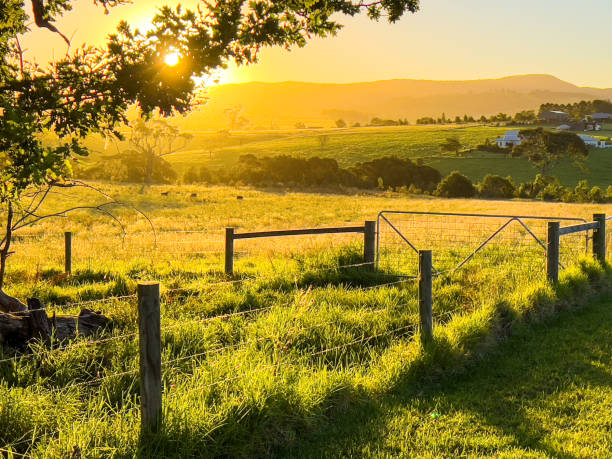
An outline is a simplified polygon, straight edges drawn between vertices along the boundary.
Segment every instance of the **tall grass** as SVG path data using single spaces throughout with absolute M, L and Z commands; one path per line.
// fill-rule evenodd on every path
M 116 299 L 88 305 L 112 318 L 114 327 L 90 341 L 81 338 L 49 348 L 34 342 L 25 349 L 2 348 L 0 355 L 0 447 L 35 457 L 62 457 L 79 450 L 85 457 L 115 457 L 257 456 L 280 453 L 308 431 L 324 429 L 340 412 L 403 386 L 462 371 L 470 360 L 481 356 L 515 328 L 579 301 L 610 284 L 611 270 L 587 259 L 562 273 L 560 284 L 554 287 L 545 282 L 543 263 L 520 263 L 492 251 L 450 276 L 439 276 L 434 283 L 435 342 L 423 349 L 418 338 L 418 306 L 416 282 L 386 271 L 374 272 L 364 267 L 343 267 L 361 261 L 362 247 L 359 240 L 339 240 L 336 245 L 295 239 L 291 250 L 275 251 L 276 246 L 244 246 L 245 254 L 237 260 L 238 282 L 228 283 L 221 271 L 220 256 L 201 256 L 186 250 L 170 256 L 151 257 L 133 250 L 110 259 L 99 249 L 107 240 L 100 220 L 85 214 L 79 225 L 81 237 L 91 243 L 77 252 L 76 271 L 70 278 L 61 274 L 61 262 L 35 246 L 12 266 L 9 277 L 10 292 L 22 296 L 39 296 L 44 303 L 64 312 L 78 312 L 80 301 L 132 294 L 138 279 L 159 279 L 162 283 L 164 426 L 159 436 L 139 438 L 139 402 L 137 320 L 134 298 Z M 370 216 L 375 207 L 390 204 L 381 198 L 308 196 L 295 194 L 278 197 L 249 190 L 252 205 L 239 211 L 254 217 L 278 207 L 287 207 L 285 225 L 337 224 L 350 214 L 357 222 Z M 154 223 L 166 229 L 197 228 L 211 232 L 239 217 L 232 189 L 199 189 L 202 199 L 219 201 L 216 213 L 191 214 L 200 204 L 190 204 L 162 209 L 158 203 L 148 203 Z M 125 219 L 145 243 L 144 222 L 126 212 Z M 253 230 L 267 224 L 244 218 L 242 226 Z M 392 205 L 431 205 L 423 201 L 397 201 Z M 27 263 L 28 256 L 45 258 L 37 267 Z M 463 201 L 439 201 L 443 205 L 458 207 Z M 40 231 L 49 233 L 62 229 L 45 226 Z M 590 212 L 590 206 L 572 208 Z

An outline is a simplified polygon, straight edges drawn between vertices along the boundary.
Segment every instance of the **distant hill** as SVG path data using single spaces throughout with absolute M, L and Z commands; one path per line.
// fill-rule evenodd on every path
M 265 83 L 257 82 L 213 86 L 208 89 L 208 103 L 186 117 L 175 120 L 185 129 L 197 130 L 226 128 L 230 125 L 224 109 L 242 106 L 244 116 L 249 119 L 251 128 L 281 128 L 292 127 L 299 122 L 314 126 L 330 126 L 339 117 L 351 122 L 365 122 L 375 116 L 383 118 L 406 118 L 413 123 L 420 116 L 439 116 L 444 112 L 447 117 L 466 114 L 474 116 L 495 114 L 501 112 L 512 114 L 521 110 L 538 108 L 543 102 L 568 103 L 588 99 L 611 99 L 612 89 L 601 89 L 576 86 L 549 75 L 524 75 L 492 79 L 461 81 L 439 81 L 402 79 L 346 84 L 329 84 L 298 82 Z

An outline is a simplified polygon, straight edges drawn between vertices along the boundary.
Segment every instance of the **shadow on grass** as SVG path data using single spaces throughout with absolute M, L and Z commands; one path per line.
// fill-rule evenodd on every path
M 326 423 L 323 429 L 306 434 L 278 453 L 282 456 L 321 457 L 340 457 L 368 455 L 409 455 L 430 454 L 445 456 L 467 454 L 488 455 L 505 451 L 512 454 L 520 453 L 561 457 L 576 457 L 570 446 L 558 447 L 570 440 L 554 441 L 554 435 L 571 435 L 583 408 L 597 410 L 597 403 L 584 396 L 585 388 L 608 391 L 612 384 L 612 374 L 604 369 L 611 364 L 612 345 L 609 332 L 612 321 L 612 295 L 577 311 L 565 311 L 543 323 L 520 328 L 511 338 L 478 363 L 467 368 L 463 374 L 437 382 L 429 382 L 418 387 L 411 383 L 399 383 L 394 392 L 334 415 L 334 423 Z M 580 447 L 598 441 L 587 434 L 577 440 Z M 605 411 L 601 421 L 605 423 Z

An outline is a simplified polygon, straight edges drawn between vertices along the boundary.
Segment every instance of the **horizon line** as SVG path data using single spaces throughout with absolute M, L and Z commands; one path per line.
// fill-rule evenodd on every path
M 560 82 L 568 84 L 580 89 L 611 90 L 612 86 L 608 87 L 600 87 L 587 85 L 582 86 L 560 78 L 552 74 L 540 73 L 533 73 L 529 74 L 516 74 L 499 77 L 492 77 L 468 79 L 437 79 L 415 78 L 401 78 L 403 77 L 394 78 L 358 81 L 335 82 L 294 80 L 279 80 L 275 81 L 263 80 L 256 80 L 237 82 L 219 83 L 212 86 L 223 86 L 253 84 L 300 84 L 323 85 L 351 85 L 366 84 L 397 81 L 425 82 L 440 83 L 466 83 L 475 82 L 498 81 L 515 78 L 536 77 L 546 77 L 554 79 Z

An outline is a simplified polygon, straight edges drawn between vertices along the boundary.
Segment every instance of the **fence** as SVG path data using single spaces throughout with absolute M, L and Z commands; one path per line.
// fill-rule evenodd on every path
M 419 249 L 430 249 L 435 252 L 433 271 L 437 274 L 454 272 L 478 260 L 485 263 L 503 262 L 522 263 L 531 267 L 534 271 L 543 270 L 546 251 L 547 223 L 552 220 L 567 223 L 587 223 L 583 218 L 478 214 L 471 214 L 436 212 L 383 211 L 378 214 L 377 255 L 376 268 L 407 276 L 416 276 L 417 258 Z M 589 231 L 582 233 L 576 233 L 567 237 L 560 253 L 560 263 L 564 265 L 580 254 L 586 253 L 590 236 Z
M 531 217 L 449 214 L 381 212 L 377 229 L 375 222 L 366 222 L 364 226 L 242 233 L 228 232 L 232 255 L 235 240 L 257 238 L 318 234 L 364 233 L 364 264 L 370 265 L 381 261 L 380 249 L 384 251 L 384 241 L 381 226 L 387 225 L 403 242 L 395 256 L 401 256 L 401 252 L 416 253 L 417 260 L 418 302 L 419 319 L 418 326 L 404 324 L 382 333 L 377 333 L 318 351 L 312 355 L 325 355 L 350 346 L 358 346 L 383 336 L 404 336 L 420 329 L 420 337 L 425 346 L 432 341 L 434 322 L 433 306 L 434 302 L 433 279 L 444 270 L 451 272 L 461 268 L 474 259 L 476 255 L 486 253 L 486 249 L 496 238 L 504 244 L 511 242 L 509 249 L 510 256 L 516 255 L 516 250 L 528 242 L 541 254 L 544 245 L 548 278 L 557 282 L 562 255 L 583 254 L 590 239 L 593 243 L 592 252 L 597 259 L 604 260 L 606 255 L 606 221 L 611 219 L 602 214 L 594 214 L 592 223 L 582 219 L 562 218 L 552 222 L 545 217 Z M 139 337 L 139 367 L 75 383 L 74 386 L 92 385 L 110 378 L 138 374 L 140 379 L 141 413 L 141 427 L 143 434 L 156 431 L 162 423 L 162 403 L 167 395 L 162 383 L 163 367 L 182 361 L 237 348 L 238 344 L 224 345 L 204 352 L 162 361 L 162 332 L 174 326 L 162 326 L 160 287 L 158 283 L 138 285 L 137 295 L 127 295 L 116 299 L 138 299 L 138 331 L 90 342 L 85 340 L 82 346 Z M 455 238 L 459 225 L 447 225 L 446 229 L 452 235 L 444 240 L 438 226 L 420 222 L 423 233 L 417 235 L 427 241 L 427 235 L 438 250 L 421 250 L 414 237 L 395 223 L 389 214 L 425 216 L 435 218 L 443 216 L 461 219 L 475 219 L 475 223 L 462 231 L 463 237 Z M 259 308 L 185 321 L 180 324 L 199 323 L 270 311 L 273 306 L 264 306 Z M 476 241 L 475 245 L 464 252 L 445 254 L 443 248 L 455 249 L 463 240 Z M 71 268 L 72 236 L 65 236 L 66 272 Z M 517 225 L 518 230 L 509 238 L 499 237 L 510 229 L 510 225 Z M 249 278 L 215 283 L 210 286 L 248 282 Z M 373 288 L 402 284 L 411 278 L 372 286 Z M 223 384 L 239 377 L 230 377 L 210 382 L 210 385 Z M 448 260 L 444 266 L 435 267 L 437 259 Z M 488 223 L 477 226 L 484 218 L 497 224 Z M 541 236 L 541 225 L 547 229 L 546 237 Z M 538 222 L 538 226 L 530 225 L 531 220 Z M 191 390 L 198 390 L 207 386 L 198 386 Z M 562 227 L 560 221 L 569 225 Z M 180 288 L 170 292 L 180 292 Z
M 225 273 L 230 276 L 234 274 L 234 246 L 236 240 L 247 239 L 281 237 L 307 235 L 339 234 L 354 233 L 360 233 L 364 234 L 364 264 L 374 265 L 375 261 L 376 247 L 376 221 L 366 221 L 364 226 L 350 227 L 342 227 L 299 229 L 255 232 L 241 233 L 236 233 L 234 228 L 226 228 L 225 235 Z
M 593 222 L 585 223 L 571 226 L 561 227 L 558 221 L 548 223 L 547 250 L 547 263 L 546 265 L 547 277 L 550 281 L 557 282 L 559 275 L 560 257 L 561 237 L 566 237 L 576 234 L 592 232 L 592 250 L 594 258 L 600 261 L 605 261 L 607 249 L 606 224 L 606 218 L 605 214 L 593 214 Z

